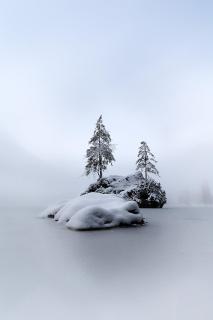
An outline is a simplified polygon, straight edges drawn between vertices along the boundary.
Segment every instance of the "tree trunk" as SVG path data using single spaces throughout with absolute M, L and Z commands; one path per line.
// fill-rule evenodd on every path
M 103 176 L 102 171 L 102 162 L 101 147 L 101 140 L 99 135 L 99 179 L 98 180 L 102 179 L 102 174 Z
M 147 177 L 148 179 L 147 172 L 147 168 L 145 168 L 145 182 L 147 185 Z
M 145 149 L 145 186 L 147 186 L 147 181 L 148 177 L 147 170 L 147 162 L 148 160 L 147 149 Z
M 100 166 L 99 179 L 99 180 L 102 179 L 103 174 L 102 171 L 102 166 Z

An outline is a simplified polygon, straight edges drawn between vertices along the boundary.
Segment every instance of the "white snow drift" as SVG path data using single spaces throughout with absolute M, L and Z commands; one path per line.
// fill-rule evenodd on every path
M 126 201 L 114 195 L 103 194 L 95 193 L 89 193 L 66 202 L 62 202 L 54 206 L 49 207 L 42 213 L 41 217 L 48 217 L 60 222 L 65 223 L 68 228 L 79 230 L 98 229 L 115 227 L 123 225 L 143 224 L 144 220 L 139 208 L 136 202 L 132 201 Z

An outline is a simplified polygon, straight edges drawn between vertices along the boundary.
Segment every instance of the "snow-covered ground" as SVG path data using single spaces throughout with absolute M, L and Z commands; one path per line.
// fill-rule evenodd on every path
M 1 208 L 0 255 L 0 319 L 7 320 L 54 320 L 58 319 L 93 320 L 124 320 L 128 319 L 161 320 L 213 320 L 213 312 L 212 296 L 213 286 L 213 209 L 204 208 L 190 209 L 163 209 L 155 210 L 149 209 L 143 210 L 145 218 L 150 223 L 140 228 L 123 228 L 89 232 L 75 232 L 68 229 L 62 224 L 57 224 L 51 220 L 43 220 L 36 217 L 42 208 L 16 209 L 5 209 Z
M 111 194 L 103 194 L 92 192 L 58 204 L 49 207 L 42 212 L 40 216 L 44 218 L 52 217 L 56 221 L 66 224 L 68 228 L 76 230 L 103 229 L 115 227 L 122 225 L 143 224 L 144 220 L 138 205 L 135 201 L 126 201 L 123 199 Z

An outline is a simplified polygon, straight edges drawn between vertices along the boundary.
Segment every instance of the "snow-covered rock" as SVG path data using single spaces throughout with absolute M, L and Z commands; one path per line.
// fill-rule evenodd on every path
M 148 180 L 147 184 L 146 184 L 142 174 L 139 171 L 134 174 L 126 177 L 120 176 L 110 176 L 99 180 L 95 183 L 90 185 L 88 189 L 82 194 L 86 194 L 92 192 L 96 192 L 104 194 L 114 194 L 126 200 L 131 200 L 136 201 L 140 208 L 162 208 L 166 201 L 166 192 L 162 189 L 161 184 L 152 179 Z
M 144 224 L 144 220 L 136 201 L 127 201 L 114 195 L 95 193 L 89 193 L 66 202 L 59 203 L 46 209 L 41 215 L 43 218 L 47 217 L 52 218 L 58 222 L 65 223 L 68 228 L 79 230 L 98 229 L 109 228 L 124 225 L 128 226 L 129 225 L 139 224 L 140 225 Z

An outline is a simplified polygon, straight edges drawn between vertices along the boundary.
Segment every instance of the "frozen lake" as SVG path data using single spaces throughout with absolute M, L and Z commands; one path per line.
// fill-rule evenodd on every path
M 1 251 L 0 274 L 0 320 L 52 320 L 61 319 L 124 320 L 128 319 L 160 320 L 191 320 L 213 320 L 213 306 L 212 302 L 213 288 L 213 209 L 207 208 L 144 210 L 144 215 L 149 223 L 145 226 L 140 228 L 126 228 L 86 232 L 71 231 L 51 220 L 44 220 L 37 218 L 37 214 L 43 209 L 38 208 L 10 209 L 1 208 L 1 221 L 0 244 Z

